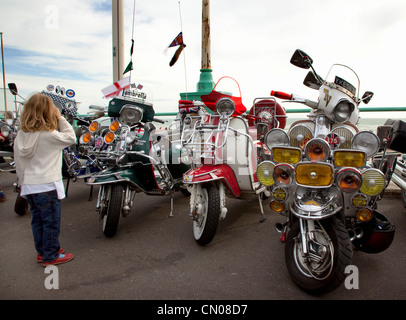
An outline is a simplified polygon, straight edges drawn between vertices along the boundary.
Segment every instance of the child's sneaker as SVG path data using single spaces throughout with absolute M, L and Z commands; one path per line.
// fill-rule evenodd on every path
M 6 199 L 6 197 L 3 191 L 0 191 L 0 202 L 4 202 Z
M 45 267 L 49 265 L 55 265 L 65 263 L 70 261 L 74 258 L 74 254 L 67 253 L 65 254 L 60 254 L 58 258 L 56 260 L 49 262 L 44 262 L 43 265 Z
M 43 261 L 43 256 L 39 254 L 37 254 L 37 261 L 38 263 L 42 263 Z M 59 248 L 61 249 L 57 252 L 60 254 L 64 253 L 64 249 L 63 248 Z

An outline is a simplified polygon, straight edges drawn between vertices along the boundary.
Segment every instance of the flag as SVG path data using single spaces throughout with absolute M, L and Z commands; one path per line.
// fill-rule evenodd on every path
M 133 63 L 131 60 L 130 62 L 127 66 L 123 73 L 124 74 L 132 70 L 133 70 Z
M 139 84 L 138 83 L 137 89 L 141 90 L 143 87 L 143 85 Z
M 171 66 L 173 66 L 175 64 L 184 48 L 186 47 L 186 45 L 182 43 L 176 51 L 169 64 Z
M 183 44 L 183 36 L 181 31 L 171 43 L 168 48 L 177 46 L 181 44 Z
M 101 90 L 103 94 L 106 98 L 113 98 L 117 96 L 121 93 L 122 90 L 127 89 L 130 87 L 130 78 L 129 76 L 125 78 L 124 78 L 105 88 Z

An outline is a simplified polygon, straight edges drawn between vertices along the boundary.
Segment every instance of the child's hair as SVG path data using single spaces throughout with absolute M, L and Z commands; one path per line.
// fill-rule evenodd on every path
M 52 131 L 58 129 L 58 119 L 54 111 L 55 107 L 51 98 L 38 92 L 31 96 L 29 100 L 24 104 L 24 108 L 21 117 L 21 130 L 26 132 L 47 131 Z

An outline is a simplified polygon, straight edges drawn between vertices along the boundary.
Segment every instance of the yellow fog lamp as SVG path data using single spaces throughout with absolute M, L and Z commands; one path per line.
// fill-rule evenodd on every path
M 327 160 L 330 154 L 330 147 L 328 143 L 324 140 L 319 138 L 314 138 L 316 139 L 312 139 L 306 144 L 305 149 L 305 155 L 308 160 L 315 162 L 323 162 Z
M 274 171 L 275 164 L 270 161 L 264 161 L 258 165 L 256 173 L 257 178 L 262 184 L 266 186 L 270 186 L 274 184 L 273 173 L 273 169 Z
M 296 182 L 300 185 L 304 186 L 317 187 L 327 187 L 332 185 L 333 181 L 333 175 L 334 171 L 332 165 L 325 163 L 321 163 L 303 162 L 296 165 L 295 172 L 295 176 Z
M 89 129 L 92 133 L 93 133 L 97 132 L 100 126 L 100 124 L 96 121 L 94 121 L 90 124 Z
M 337 185 L 341 191 L 349 193 L 352 193 L 357 191 L 360 189 L 362 181 L 361 173 L 357 170 L 352 168 L 344 168 L 339 171 L 337 175 L 336 181 Z
M 108 132 L 104 137 L 104 141 L 106 144 L 110 144 L 114 141 L 115 137 L 115 134 L 112 132 Z
M 357 193 L 352 197 L 351 202 L 354 208 L 359 209 L 365 208 L 367 206 L 368 202 L 368 198 L 365 194 Z
M 380 170 L 373 168 L 369 168 L 362 172 L 362 179 L 363 181 L 360 190 L 363 193 L 370 196 L 375 196 L 379 194 L 384 190 L 386 183 L 385 184 L 385 179 L 383 174 Z
M 90 132 L 85 132 L 87 133 L 82 134 L 79 140 L 80 143 L 83 144 L 87 144 L 92 140 L 92 136 Z
M 373 217 L 373 213 L 371 209 L 369 208 L 364 208 L 357 211 L 356 216 L 359 221 L 366 222 L 370 221 Z
M 273 148 L 272 149 L 272 156 L 274 161 L 280 163 L 284 163 L 295 164 L 301 161 L 301 149 L 297 148 L 287 147 L 275 147 Z
M 278 188 L 274 188 L 272 192 L 272 196 L 275 201 L 282 202 L 286 201 L 286 200 L 288 196 L 288 192 L 283 188 L 277 187 Z
M 280 185 L 289 186 L 293 183 L 294 179 L 294 167 L 288 164 L 279 164 L 275 166 L 273 173 L 273 178 L 276 184 Z
M 362 151 L 348 150 L 336 150 L 333 154 L 334 164 L 335 166 L 344 167 L 349 167 L 360 168 L 364 166 L 366 161 L 366 153 Z
M 274 211 L 275 212 L 279 213 L 284 211 L 285 207 L 284 209 L 284 204 L 280 202 L 275 201 L 271 201 L 270 204 L 270 209 Z
M 115 120 L 113 120 L 110 125 L 109 127 L 110 131 L 115 132 L 119 129 L 120 125 L 119 121 Z

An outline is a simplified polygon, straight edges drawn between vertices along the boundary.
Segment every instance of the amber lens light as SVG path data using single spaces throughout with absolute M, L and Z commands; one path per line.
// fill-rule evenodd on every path
M 362 181 L 363 179 L 362 185 L 360 191 L 367 195 L 372 196 L 378 195 L 379 194 L 384 190 L 385 186 L 385 179 L 383 174 L 380 170 L 373 168 L 372 168 L 365 170 L 362 174 Z
M 115 138 L 115 136 L 113 132 L 108 132 L 104 137 L 104 139 L 105 143 L 109 144 L 113 142 Z
M 97 131 L 99 127 L 99 123 L 96 121 L 94 121 L 90 124 L 89 129 L 92 133 L 93 131 L 93 133 Z
M 271 201 L 270 204 L 270 208 L 275 212 L 280 212 L 284 211 L 284 204 L 279 202 L 273 201 Z
M 274 188 L 273 193 L 272 191 L 272 196 L 276 201 L 283 202 L 287 199 L 287 191 L 285 189 L 281 188 L 277 187 L 279 188 Z
M 322 161 L 326 161 L 329 156 L 330 151 L 330 147 L 326 141 L 322 139 L 318 138 L 309 141 L 306 145 L 305 150 L 305 154 L 307 159 L 314 162 L 319 161 L 324 162 Z
M 116 132 L 120 126 L 120 123 L 119 122 L 115 120 L 116 121 L 112 121 L 110 125 L 110 127 L 109 127 L 112 132 Z
M 360 168 L 364 166 L 366 160 L 366 156 L 365 152 L 360 151 L 348 150 L 336 150 L 333 155 L 334 159 L 334 163 L 336 166 L 343 167 L 351 167 Z
M 364 208 L 359 210 L 358 211 L 356 215 L 357 219 L 363 222 L 367 222 L 371 220 L 373 217 L 373 212 L 368 208 Z
M 276 148 L 272 148 L 272 152 L 273 158 L 274 161 L 280 163 L 285 163 L 294 164 L 298 163 L 301 159 L 301 150 L 297 148 L 281 147 L 274 147 Z
M 258 165 L 256 173 L 258 179 L 262 184 L 266 186 L 270 186 L 274 184 L 273 173 L 273 171 L 275 166 L 272 162 L 268 161 L 265 161 Z
M 294 169 L 293 167 L 287 164 L 280 164 L 275 166 L 273 174 L 274 181 L 278 184 L 281 184 L 286 186 L 291 185 L 293 181 Z
M 86 144 L 89 143 L 90 139 L 91 141 L 92 136 L 90 132 L 85 132 L 87 133 L 82 134 L 80 138 L 80 143 Z
M 344 192 L 350 193 L 355 192 L 359 190 L 361 186 L 362 180 L 360 172 L 358 170 L 349 168 L 345 168 L 345 169 L 340 170 L 337 175 L 337 184 L 340 189 Z
M 353 196 L 351 200 L 354 207 L 354 208 L 359 209 L 363 208 L 367 206 L 367 202 L 368 200 L 366 195 L 364 194 L 357 194 Z
M 304 186 L 323 187 L 330 186 L 333 181 L 333 168 L 331 165 L 324 163 L 301 163 L 296 166 L 295 171 L 295 178 L 297 183 Z

